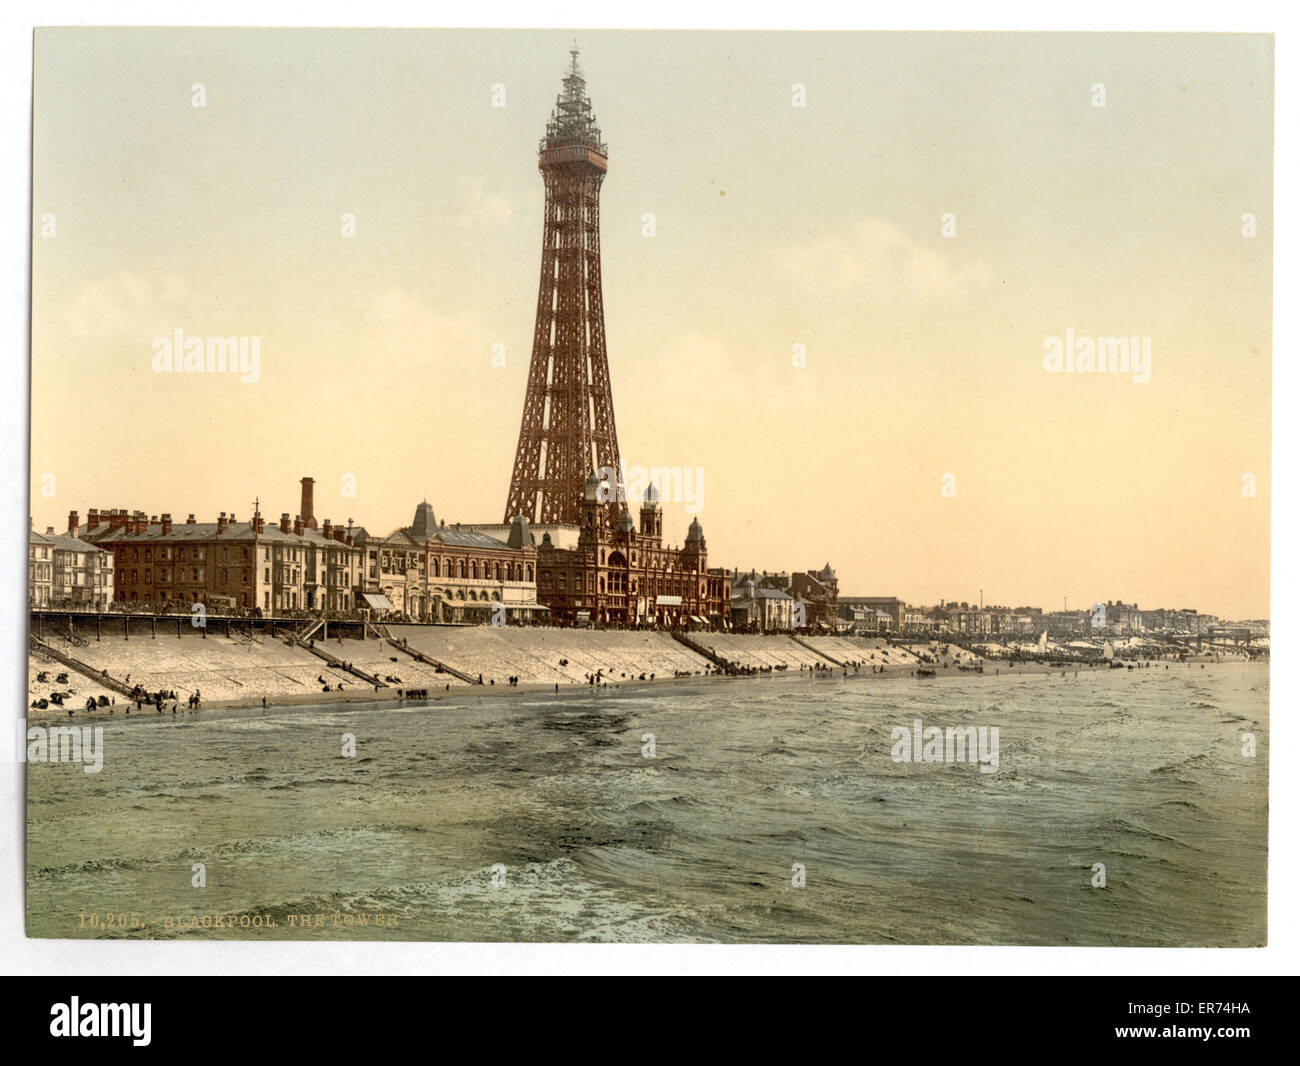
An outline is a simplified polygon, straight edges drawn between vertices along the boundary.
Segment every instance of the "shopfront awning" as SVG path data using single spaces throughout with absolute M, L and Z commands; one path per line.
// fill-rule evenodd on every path
M 373 609 L 382 610 L 393 610 L 393 606 L 386 596 L 380 593 L 369 593 L 363 592 L 361 594 L 367 605 Z

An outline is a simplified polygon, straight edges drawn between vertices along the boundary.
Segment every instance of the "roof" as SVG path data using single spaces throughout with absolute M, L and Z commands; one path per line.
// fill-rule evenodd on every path
M 471 530 L 456 530 L 443 527 L 438 529 L 436 533 L 430 537 L 430 541 L 437 541 L 449 546 L 503 549 L 507 547 L 506 543 L 482 533 Z
M 733 588 L 732 599 L 760 598 L 780 600 L 781 599 L 790 600 L 794 598 L 783 590 L 760 586 L 755 587 L 747 584 Z M 740 591 L 747 586 L 749 587 L 748 593 Z
M 53 534 L 48 533 L 38 535 L 42 541 L 52 544 L 55 548 L 82 552 L 91 551 L 100 551 L 104 550 L 95 545 L 71 536 L 63 534 Z
M 86 530 L 85 537 L 92 539 L 78 541 L 84 548 L 109 538 L 113 543 L 142 544 L 221 540 L 230 542 L 253 541 L 286 544 L 318 543 L 322 544 L 333 543 L 346 548 L 346 543 L 330 541 L 317 531 L 306 528 L 299 534 L 282 532 L 277 524 L 266 522 L 261 533 L 255 532 L 250 522 L 228 523 L 224 532 L 218 534 L 218 524 L 213 522 L 195 523 L 172 523 L 170 533 L 163 534 L 161 524 L 151 524 L 144 533 L 130 533 L 123 527 L 110 534 L 106 523 L 100 523 Z

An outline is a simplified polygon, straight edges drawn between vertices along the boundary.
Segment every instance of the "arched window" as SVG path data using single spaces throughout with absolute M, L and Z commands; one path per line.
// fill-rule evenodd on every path
M 533 568 L 530 563 L 526 568 L 526 582 L 533 582 Z
M 466 578 L 467 574 L 467 567 L 466 560 L 462 559 L 459 562 L 459 577 L 462 579 Z

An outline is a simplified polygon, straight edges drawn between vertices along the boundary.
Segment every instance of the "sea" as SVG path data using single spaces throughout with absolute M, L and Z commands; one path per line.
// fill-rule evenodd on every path
M 91 774 L 75 763 L 28 762 L 27 932 L 34 937 L 78 938 L 862 944 L 1258 946 L 1266 943 L 1268 665 L 1236 663 L 1018 675 L 1012 670 L 934 679 L 839 674 L 700 679 L 640 686 L 485 696 L 466 692 L 411 706 L 339 705 L 108 720 L 104 725 L 102 770 Z M 920 727 L 998 728 L 997 770 L 969 761 L 901 761 L 898 740 Z

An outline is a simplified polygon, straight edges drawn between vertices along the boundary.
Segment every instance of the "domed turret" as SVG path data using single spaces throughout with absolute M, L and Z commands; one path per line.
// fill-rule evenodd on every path
M 618 520 L 617 528 L 620 533 L 630 533 L 635 531 L 635 525 L 629 513 L 623 511 Z
M 695 543 L 703 541 L 703 531 L 698 519 L 693 519 L 687 533 L 686 540 L 688 544 Z
M 662 511 L 659 505 L 660 493 L 654 483 L 650 481 L 645 491 L 640 510 L 640 531 L 642 535 L 649 537 L 662 537 Z

